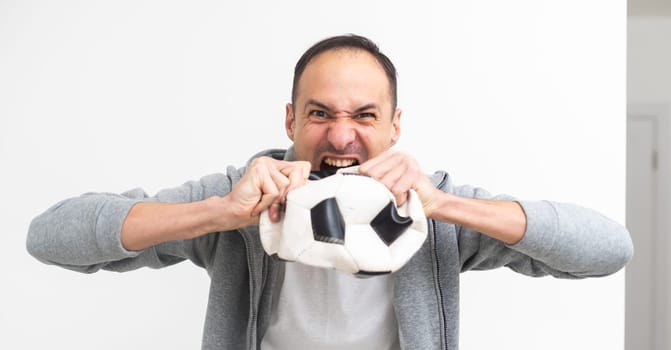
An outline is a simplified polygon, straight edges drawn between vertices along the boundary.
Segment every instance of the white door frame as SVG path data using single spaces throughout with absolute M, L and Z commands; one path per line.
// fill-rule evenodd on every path
M 634 298 L 641 297 L 647 294 L 652 300 L 652 309 L 649 315 L 637 315 L 630 312 L 625 314 L 625 338 L 626 350 L 662 350 L 671 349 L 671 336 L 668 331 L 671 327 L 671 304 L 668 300 L 668 296 L 671 289 L 669 271 L 671 271 L 671 259 L 667 258 L 670 250 L 671 216 L 671 183 L 670 178 L 671 148 L 669 116 L 669 105 L 663 104 L 633 104 L 629 103 L 627 109 L 627 120 L 647 119 L 657 126 L 653 141 L 656 152 L 656 171 L 653 171 L 653 184 L 656 190 L 653 200 L 653 230 L 651 239 L 654 243 L 651 249 L 647 247 L 634 247 L 636 254 L 653 254 L 653 260 L 652 273 L 648 275 L 650 280 L 638 285 L 627 284 L 627 290 L 632 292 L 625 294 L 626 310 L 636 305 Z M 635 327 L 643 324 L 652 324 L 654 328 L 649 330 L 651 349 L 634 349 L 633 344 L 641 344 L 632 338 L 643 336 L 646 332 Z M 626 269 L 626 275 L 637 272 L 632 268 Z M 643 233 L 632 232 L 632 236 Z M 647 320 L 636 319 L 646 316 Z M 632 205 L 627 201 L 627 208 Z M 634 168 L 626 171 L 635 171 Z

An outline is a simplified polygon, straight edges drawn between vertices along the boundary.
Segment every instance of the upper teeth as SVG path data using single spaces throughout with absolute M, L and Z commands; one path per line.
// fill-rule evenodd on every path
M 339 167 L 339 168 L 352 166 L 356 161 L 357 160 L 351 159 L 339 159 L 328 158 L 324 159 L 324 161 L 327 165 L 332 166 Z

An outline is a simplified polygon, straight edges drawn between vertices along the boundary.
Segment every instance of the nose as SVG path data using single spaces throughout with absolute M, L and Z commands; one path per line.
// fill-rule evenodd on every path
M 330 123 L 329 127 L 327 137 L 328 142 L 337 150 L 343 150 L 347 148 L 347 146 L 354 142 L 356 138 L 356 131 L 352 121 L 348 118 L 336 118 Z

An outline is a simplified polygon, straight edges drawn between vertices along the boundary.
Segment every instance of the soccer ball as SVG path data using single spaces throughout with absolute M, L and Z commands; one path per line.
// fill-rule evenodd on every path
M 427 222 L 418 195 L 412 189 L 404 206 L 397 207 L 394 196 L 383 184 L 369 177 L 361 175 L 348 168 L 339 170 L 336 174 L 308 183 L 288 193 L 282 220 L 276 224 L 270 221 L 267 210 L 261 214 L 259 231 L 262 244 L 267 254 L 276 256 L 287 261 L 293 261 L 317 267 L 332 268 L 361 276 L 385 274 L 397 271 L 419 250 L 427 235 Z

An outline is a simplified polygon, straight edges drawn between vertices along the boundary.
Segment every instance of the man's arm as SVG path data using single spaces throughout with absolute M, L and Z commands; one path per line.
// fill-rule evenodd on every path
M 394 194 L 399 204 L 405 202 L 408 189 L 414 189 L 418 194 L 424 207 L 425 214 L 432 219 L 457 225 L 460 243 L 459 247 L 463 269 L 486 269 L 506 265 L 519 272 L 531 275 L 551 274 L 560 277 L 582 277 L 607 275 L 620 269 L 632 258 L 633 246 L 629 234 L 624 226 L 590 209 L 571 204 L 546 201 L 517 201 L 508 196 L 493 197 L 485 191 L 467 186 L 455 188 L 451 185 L 439 190 L 423 173 L 414 158 L 400 152 L 388 151 L 360 165 L 359 171 L 384 183 Z M 483 240 L 481 235 L 493 238 Z
M 228 197 L 214 196 L 201 201 L 188 203 L 175 203 L 141 202 L 134 205 L 123 223 L 121 234 L 121 243 L 126 250 L 138 251 L 169 241 L 194 238 L 210 232 L 222 232 L 236 228 L 234 215 L 228 209 Z M 216 225 L 218 219 L 230 224 L 221 227 Z
M 436 220 L 447 222 L 470 228 L 510 245 L 518 243 L 524 236 L 526 229 L 526 216 L 518 202 L 466 198 L 439 191 L 436 195 L 434 206 L 428 210 L 428 216 Z
M 44 262 L 84 272 L 92 272 L 104 267 L 116 270 L 126 270 L 143 266 L 161 267 L 172 262 L 158 257 L 156 252 L 143 253 L 145 249 L 165 242 L 174 242 L 174 246 L 167 249 L 172 252 L 185 249 L 180 240 L 204 235 L 211 232 L 221 232 L 256 223 L 260 212 L 268 207 L 272 218 L 279 220 L 279 208 L 272 203 L 283 201 L 288 190 L 305 182 L 309 174 L 309 165 L 304 162 L 287 162 L 261 157 L 251 163 L 242 177 L 235 171 L 228 176 L 221 174 L 208 176 L 196 182 L 191 182 L 177 188 L 161 191 L 154 197 L 149 197 L 139 189 L 120 194 L 92 193 L 69 199 L 59 203 L 31 221 L 27 239 L 27 248 L 31 255 Z M 183 259 L 188 253 L 189 247 L 186 253 L 179 253 Z

